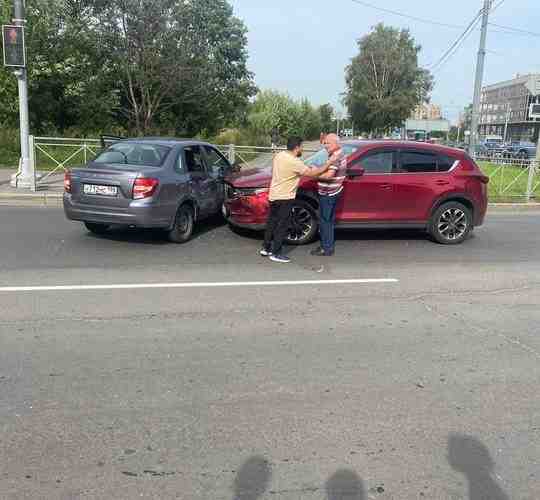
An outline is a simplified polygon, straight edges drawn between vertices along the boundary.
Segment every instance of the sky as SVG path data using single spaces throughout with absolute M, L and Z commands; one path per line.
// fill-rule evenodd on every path
M 255 81 L 260 89 L 274 89 L 287 92 L 294 98 L 307 97 L 315 106 L 328 102 L 341 109 L 341 94 L 344 90 L 344 69 L 358 52 L 357 41 L 379 22 L 399 28 L 408 28 L 415 39 L 422 47 L 420 54 L 420 66 L 427 67 L 435 63 L 461 34 L 469 23 L 483 6 L 483 0 L 363 0 L 380 8 L 397 11 L 413 17 L 459 27 L 447 27 L 409 19 L 361 5 L 350 0 L 230 0 L 237 17 L 243 20 L 248 29 L 249 67 L 255 74 Z M 501 0 L 495 1 L 501 5 L 490 15 L 490 22 L 532 32 L 536 34 L 511 33 L 491 25 L 488 32 L 484 84 L 490 84 L 513 78 L 517 74 L 540 73 L 540 0 Z M 480 36 L 479 26 L 447 62 L 434 71 L 435 85 L 430 102 L 442 106 L 444 116 L 455 122 L 462 108 L 472 101 L 475 68 Z

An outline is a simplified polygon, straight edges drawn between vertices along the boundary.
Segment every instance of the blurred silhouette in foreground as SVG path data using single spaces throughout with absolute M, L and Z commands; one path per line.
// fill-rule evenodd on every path
M 495 464 L 488 451 L 485 445 L 473 437 L 460 434 L 450 434 L 448 442 L 448 460 L 453 469 L 463 474 L 467 478 L 469 489 L 469 500 L 509 500 L 508 496 L 497 483 L 493 476 L 493 472 Z
M 241 467 L 236 476 L 234 483 L 234 500 L 255 500 L 262 497 L 268 486 L 272 475 L 270 466 L 268 461 L 262 457 L 258 456 L 254 456 L 247 460 Z
M 332 475 L 326 482 L 326 491 L 328 500 L 365 500 L 366 498 L 363 483 L 359 476 L 354 471 L 346 469 L 341 469 Z

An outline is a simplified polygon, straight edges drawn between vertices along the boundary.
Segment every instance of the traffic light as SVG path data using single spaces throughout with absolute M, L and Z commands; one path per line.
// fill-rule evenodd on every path
M 23 26 L 13 25 L 2 25 L 3 43 L 4 66 L 9 67 L 26 67 L 25 53 L 24 32 Z

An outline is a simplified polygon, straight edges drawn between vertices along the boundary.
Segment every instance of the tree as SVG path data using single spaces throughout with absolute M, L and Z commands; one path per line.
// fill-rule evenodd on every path
M 317 108 L 320 116 L 321 126 L 321 132 L 328 133 L 334 130 L 334 108 L 329 104 L 324 104 Z
M 282 139 L 292 135 L 297 135 L 305 139 L 311 139 L 318 138 L 321 131 L 320 117 L 316 110 L 307 99 L 303 99 L 299 102 L 295 101 L 289 95 L 272 90 L 266 90 L 258 94 L 250 110 L 248 121 L 250 127 L 260 135 L 269 138 L 273 130 L 277 130 Z
M 90 130 L 106 126 L 114 120 L 113 112 L 118 103 L 118 95 L 115 89 L 115 83 L 107 57 L 99 43 L 90 30 L 90 9 L 79 0 L 35 0 L 26 4 L 27 23 L 25 33 L 28 61 L 29 106 L 31 130 L 36 133 L 53 130 L 64 131 L 67 127 L 77 126 L 83 129 Z M 11 72 L 2 68 L 0 72 L 0 116 L 10 127 L 18 123 L 18 102 L 16 78 Z M 1 7 L 2 20 L 6 23 L 11 15 L 8 0 L 2 0 Z
M 399 30 L 379 23 L 371 33 L 358 40 L 359 54 L 353 58 L 351 63 L 346 69 L 346 84 L 347 88 L 344 100 L 355 125 L 365 132 L 382 133 L 392 127 L 400 127 L 417 105 L 428 100 L 433 84 L 433 79 L 428 71 L 418 66 L 418 54 L 421 48 L 411 36 L 408 30 Z
M 473 104 L 471 103 L 465 107 L 460 117 L 461 126 L 464 132 L 465 131 L 471 131 L 472 121 Z
M 107 44 L 117 67 L 123 87 L 123 111 L 140 135 L 158 126 L 173 126 L 176 130 L 197 131 L 213 118 L 215 129 L 228 120 L 230 116 L 247 107 L 249 97 L 255 93 L 252 74 L 247 70 L 246 29 L 242 22 L 234 17 L 232 8 L 226 0 L 187 0 L 180 2 L 173 0 L 94 0 L 94 11 L 99 20 L 97 29 Z

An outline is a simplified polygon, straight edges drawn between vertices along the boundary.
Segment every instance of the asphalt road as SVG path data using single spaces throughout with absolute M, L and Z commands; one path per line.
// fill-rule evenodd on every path
M 458 247 L 440 247 L 414 232 L 339 233 L 336 258 L 323 260 L 308 256 L 309 248 L 293 248 L 291 265 L 274 264 L 258 256 L 259 237 L 234 234 L 217 221 L 205 225 L 190 243 L 178 247 L 151 232 L 114 232 L 105 238 L 93 237 L 56 209 L 0 207 L 0 426 L 0 499 L 196 499 L 221 500 L 404 499 L 537 500 L 540 496 L 540 400 L 537 395 L 540 372 L 540 214 L 491 214 L 469 241 Z M 163 284 L 163 288 L 147 288 L 10 291 L 7 287 L 26 286 L 149 284 Z M 329 285 L 324 280 L 385 278 L 396 282 Z M 270 286 L 229 286 L 233 283 L 276 280 L 294 283 Z M 167 283 L 206 283 L 220 283 L 221 287 L 166 288 Z M 322 282 L 309 285 L 293 284 L 305 280 Z

